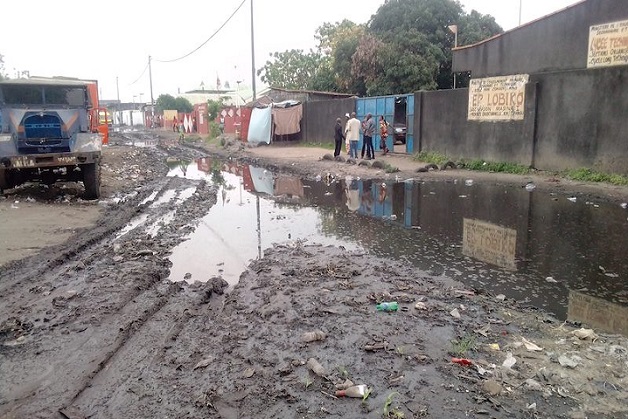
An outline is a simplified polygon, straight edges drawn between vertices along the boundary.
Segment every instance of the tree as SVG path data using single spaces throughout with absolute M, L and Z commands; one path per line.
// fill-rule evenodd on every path
M 207 101 L 208 107 L 208 118 L 210 121 L 214 121 L 224 106 L 222 99 L 218 100 L 214 100 L 210 99 Z
M 178 112 L 187 113 L 192 112 L 194 106 L 186 98 L 180 97 L 175 98 L 171 95 L 167 94 L 162 94 L 157 98 L 155 106 L 158 111 L 169 110 L 177 110 Z
M 321 61 L 322 57 L 319 53 L 312 51 L 305 53 L 301 50 L 292 49 L 284 52 L 277 52 L 270 54 L 273 60 L 268 60 L 264 66 L 256 72 L 261 76 L 262 81 L 274 87 L 289 89 L 310 89 L 312 84 L 318 73 L 322 70 Z
M 413 57 L 399 56 L 398 60 L 390 62 L 384 73 L 390 77 L 399 72 L 391 67 L 398 66 L 398 61 L 406 62 L 411 61 L 413 64 L 409 75 L 419 83 L 408 91 L 413 91 L 422 88 L 448 88 L 452 87 L 451 52 L 454 45 L 454 34 L 448 30 L 448 26 L 457 24 L 459 33 L 459 45 L 478 42 L 502 31 L 491 16 L 472 11 L 470 15 L 465 14 L 459 2 L 454 0 L 397 0 L 384 3 L 372 18 L 368 28 L 370 32 L 384 41 L 401 54 L 419 55 L 423 57 Z M 423 79 L 434 71 L 434 60 L 436 60 L 437 70 L 432 83 L 426 83 Z M 410 39 L 420 41 L 418 45 L 407 41 Z M 385 80 L 391 85 L 398 85 L 392 80 Z M 412 48 L 404 53 L 404 46 Z M 427 67 L 423 68 L 422 60 Z

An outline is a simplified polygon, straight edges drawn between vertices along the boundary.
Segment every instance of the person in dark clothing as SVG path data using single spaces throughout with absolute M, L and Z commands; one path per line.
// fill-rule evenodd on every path
M 337 118 L 336 120 L 335 129 L 335 136 L 334 134 L 335 144 L 334 157 L 338 157 L 340 154 L 343 142 L 345 137 L 343 131 L 342 122 L 341 118 Z
M 369 160 L 374 158 L 374 151 L 372 139 L 375 133 L 375 124 L 371 113 L 368 113 L 365 119 L 362 123 L 363 139 L 363 143 L 361 152 L 361 156 L 364 160 L 365 152 L 366 150 L 366 159 Z

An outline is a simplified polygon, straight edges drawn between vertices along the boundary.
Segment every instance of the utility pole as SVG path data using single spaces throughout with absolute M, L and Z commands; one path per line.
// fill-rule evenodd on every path
M 255 63 L 254 40 L 254 28 L 253 5 L 253 0 L 250 0 L 251 12 L 251 49 L 252 71 L 252 95 L 253 101 L 256 101 L 256 78 Z
M 457 43 L 458 29 L 457 25 L 449 25 L 448 28 L 453 34 L 454 32 L 454 49 L 457 48 Z M 456 73 L 457 72 L 453 71 L 453 89 L 457 88 L 456 87 Z M 453 66 L 453 51 L 452 53 L 452 68 Z
M 522 9 L 522 0 L 520 0 L 519 3 L 519 26 L 521 26 Z
M 148 58 L 149 76 L 150 91 L 151 107 L 151 128 L 155 127 L 154 126 L 154 100 L 153 95 L 152 74 L 151 58 L 150 54 Z

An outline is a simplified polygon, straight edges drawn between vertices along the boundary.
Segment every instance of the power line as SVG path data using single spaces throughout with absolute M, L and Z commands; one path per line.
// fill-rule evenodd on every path
M 155 61 L 163 63 L 169 63 L 181 60 L 189 56 L 197 51 L 205 45 L 219 33 L 227 24 L 241 8 L 247 0 L 243 0 L 240 4 L 224 23 L 206 40 L 200 45 L 196 48 L 190 52 L 178 58 L 173 59 L 169 60 L 162 60 L 154 59 Z
M 149 64 L 146 65 L 146 66 L 139 77 L 136 80 L 129 84 L 129 86 L 133 85 L 141 79 L 148 68 Z

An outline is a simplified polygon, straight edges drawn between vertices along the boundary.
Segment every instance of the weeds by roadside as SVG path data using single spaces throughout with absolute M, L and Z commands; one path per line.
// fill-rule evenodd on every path
M 584 168 L 569 170 L 564 174 L 568 178 L 574 180 L 590 182 L 604 182 L 616 185 L 624 186 L 628 185 L 628 176 L 621 175 L 617 174 L 607 174 L 594 171 L 590 169 Z
M 335 144 L 334 143 L 324 142 L 302 142 L 301 145 L 305 147 L 321 148 L 330 150 L 334 150 L 335 146 Z
M 476 341 L 475 336 L 471 335 L 467 335 L 459 339 L 452 341 L 452 350 L 453 354 L 461 356 L 464 355 L 468 352 L 475 349 L 476 345 Z
M 503 162 L 488 162 L 480 159 L 472 160 L 468 160 L 462 159 L 460 162 L 463 167 L 469 170 L 493 172 L 506 173 L 522 175 L 531 173 L 534 169 L 519 164 Z M 622 186 L 628 186 L 628 176 L 617 174 L 610 174 L 598 172 L 587 168 L 580 168 L 562 172 L 561 175 L 568 179 L 589 182 L 602 182 Z M 441 166 L 447 162 L 454 161 L 440 152 L 424 151 L 413 155 L 413 160 L 423 162 L 434 164 Z

